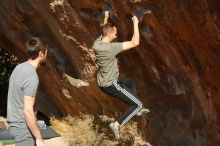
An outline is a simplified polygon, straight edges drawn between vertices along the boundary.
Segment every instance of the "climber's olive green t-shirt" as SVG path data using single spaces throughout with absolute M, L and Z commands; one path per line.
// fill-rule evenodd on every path
M 119 74 L 118 63 L 116 56 L 116 55 L 122 51 L 122 43 L 116 42 L 109 43 L 101 41 L 101 37 L 100 37 L 94 42 L 93 47 L 95 51 L 96 59 L 99 69 L 97 75 L 97 79 L 99 86 L 104 87 L 106 87 L 111 86 L 113 81 L 118 78 Z

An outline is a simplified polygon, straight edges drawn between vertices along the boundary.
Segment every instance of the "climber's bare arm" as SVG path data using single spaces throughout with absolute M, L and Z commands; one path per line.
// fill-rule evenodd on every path
M 135 47 L 139 45 L 139 41 L 140 37 L 138 24 L 139 22 L 137 17 L 135 16 L 132 17 L 134 30 L 133 35 L 131 41 L 129 41 L 123 42 L 123 48 L 122 50 L 124 51 Z
M 104 19 L 103 26 L 108 23 L 109 16 L 109 12 L 107 11 L 105 11 L 105 15 Z

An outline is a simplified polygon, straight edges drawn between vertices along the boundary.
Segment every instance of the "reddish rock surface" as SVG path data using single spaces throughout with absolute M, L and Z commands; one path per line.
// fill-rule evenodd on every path
M 102 0 L 26 0 L 2 0 L 0 3 L 0 47 L 17 55 L 22 62 L 26 59 L 24 43 L 31 36 L 35 36 L 42 37 L 48 40 L 50 47 L 49 56 L 46 68 L 42 68 L 39 72 L 41 82 L 40 84 L 39 109 L 48 116 L 52 114 L 58 115 L 77 114 L 80 112 L 86 112 L 94 114 L 109 114 L 116 111 L 124 110 L 126 106 L 113 98 L 107 96 L 100 91 L 95 80 L 96 67 L 94 55 L 92 48 L 93 41 L 98 37 L 100 30 L 100 24 L 103 19 L 103 12 L 108 9 L 111 13 L 111 21 L 117 26 L 118 30 L 119 41 L 127 40 L 131 38 L 132 30 L 132 22 L 128 19 L 130 14 L 136 14 L 141 20 L 140 26 L 141 36 L 141 43 L 139 47 L 119 55 L 121 76 L 132 78 L 136 81 L 139 95 L 144 102 L 146 106 L 149 106 L 152 112 L 146 120 L 141 122 L 146 126 L 140 125 L 141 129 L 147 133 L 146 137 L 154 146 L 210 146 L 219 145 L 218 142 L 220 107 L 220 62 L 220 4 L 219 0 L 190 0 L 186 1 L 174 0 Z M 153 13 L 143 14 L 149 10 Z

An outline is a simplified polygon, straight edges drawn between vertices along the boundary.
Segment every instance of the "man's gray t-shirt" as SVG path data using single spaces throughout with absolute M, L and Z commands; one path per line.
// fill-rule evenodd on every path
M 7 110 L 7 119 L 9 123 L 9 126 L 26 126 L 26 124 L 23 111 L 24 105 L 24 96 L 36 96 L 39 80 L 35 67 L 27 62 L 25 62 L 16 66 L 11 75 L 9 83 L 8 95 Z
M 100 36 L 94 43 L 93 47 L 95 51 L 96 59 L 97 63 L 99 67 L 98 74 L 97 72 L 97 77 L 98 85 L 102 87 L 106 87 L 111 86 L 113 81 L 118 78 L 119 74 L 118 63 L 116 56 L 116 55 L 122 51 L 122 43 L 120 42 L 114 42 L 110 43 L 104 42 L 100 39 L 102 38 Z

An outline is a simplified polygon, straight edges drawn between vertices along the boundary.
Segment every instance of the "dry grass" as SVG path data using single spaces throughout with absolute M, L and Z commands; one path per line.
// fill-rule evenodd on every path
M 104 115 L 99 116 L 87 115 L 82 115 L 78 117 L 73 117 L 69 116 L 63 119 L 61 119 L 51 118 L 51 123 L 54 129 L 60 133 L 63 137 L 70 145 L 71 146 L 118 146 L 116 145 L 125 146 L 139 146 L 141 142 L 142 143 L 143 143 L 143 139 L 139 132 L 138 133 L 137 123 L 135 122 L 131 122 L 127 124 L 120 129 L 121 131 L 121 140 L 119 141 L 115 141 L 111 130 L 109 129 L 108 124 L 112 121 L 114 121 L 114 119 Z

